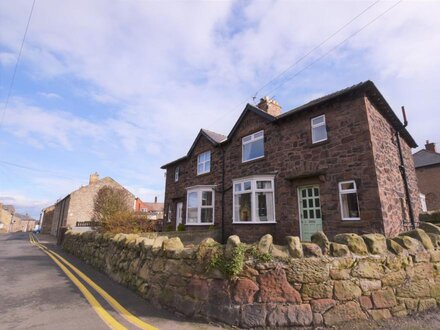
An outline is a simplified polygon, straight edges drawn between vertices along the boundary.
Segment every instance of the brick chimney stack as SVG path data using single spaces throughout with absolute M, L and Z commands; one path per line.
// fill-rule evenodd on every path
M 157 196 L 155 196 L 154 202 L 156 205 L 157 201 Z
M 90 174 L 89 180 L 89 184 L 93 184 L 99 181 L 99 174 L 97 172 L 93 172 L 95 173 Z
M 437 152 L 436 150 L 436 146 L 434 142 L 429 142 L 429 140 L 426 140 L 425 149 L 428 151 L 435 153 Z
M 280 115 L 281 113 L 281 107 L 278 103 L 278 102 L 272 99 L 271 99 L 267 96 L 261 98 L 260 101 L 257 106 L 260 110 L 264 111 L 271 115 L 276 117 Z

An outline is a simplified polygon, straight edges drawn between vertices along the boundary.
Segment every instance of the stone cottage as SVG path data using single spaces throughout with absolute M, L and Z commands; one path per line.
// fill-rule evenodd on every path
M 440 210 L 440 155 L 437 151 L 435 143 L 426 141 L 425 148 L 417 152 L 413 155 L 420 192 L 425 195 L 426 207 L 427 211 Z
M 264 97 L 256 106 L 247 104 L 228 136 L 202 129 L 186 155 L 161 167 L 166 170 L 165 220 L 175 224 L 184 223 L 188 231 L 211 227 L 222 228 L 223 238 L 235 233 L 246 241 L 253 241 L 268 233 L 281 243 L 286 235 L 300 236 L 304 240 L 309 240 L 312 234 L 321 230 L 331 237 L 338 233 L 349 232 L 361 233 L 378 232 L 390 236 L 417 225 L 419 208 L 419 194 L 411 149 L 418 146 L 372 81 L 367 81 L 315 100 L 284 113 L 276 101 Z
M 58 236 L 61 227 L 75 228 L 76 226 L 87 227 L 91 225 L 87 223 L 92 221 L 95 197 L 100 189 L 107 186 L 126 190 L 128 195 L 127 204 L 131 209 L 134 209 L 135 201 L 134 195 L 127 190 L 121 185 L 110 177 L 106 177 L 101 180 L 96 172 L 90 175 L 89 184 L 78 189 L 72 192 L 62 199 L 57 202 L 54 206 L 53 214 L 52 218 L 51 235 Z

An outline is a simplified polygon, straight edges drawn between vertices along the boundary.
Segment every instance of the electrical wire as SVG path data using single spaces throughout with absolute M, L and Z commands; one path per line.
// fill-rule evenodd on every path
M 296 66 L 307 57 L 323 45 L 329 41 L 345 28 L 370 9 L 382 0 L 378 0 L 373 3 L 363 10 L 349 21 L 346 23 L 320 43 L 314 47 L 309 51 L 303 55 L 291 65 L 284 70 L 262 86 L 254 93 L 253 99 L 255 99 L 259 93 L 266 87 L 292 69 Z
M 314 60 L 308 65 L 291 76 L 287 77 L 284 81 L 279 82 L 276 87 L 269 91 L 268 94 L 272 94 L 275 91 L 282 87 L 283 85 L 309 68 L 319 61 L 327 56 L 342 45 L 355 36 L 383 16 L 400 4 L 404 0 L 399 0 L 399 1 L 377 16 L 352 34 L 323 54 Z
M 6 112 L 9 102 L 15 80 L 16 75 L 18 66 L 20 61 L 25 41 L 28 31 L 30 23 L 34 9 L 36 0 L 33 0 L 32 6 L 30 12 L 27 22 L 26 27 L 21 44 L 16 63 L 14 69 L 12 77 L 8 91 L 5 103 L 0 120 L 0 128 L 2 126 Z

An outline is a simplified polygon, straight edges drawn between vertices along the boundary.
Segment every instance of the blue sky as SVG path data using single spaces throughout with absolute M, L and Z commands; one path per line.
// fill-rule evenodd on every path
M 4 121 L 0 127 L 0 201 L 15 204 L 19 210 L 37 217 L 41 209 L 88 182 L 88 175 L 96 170 L 102 177 L 111 176 L 144 200 L 163 199 L 164 173 L 159 166 L 185 154 L 201 127 L 227 134 L 247 102 L 251 103 L 255 92 L 368 7 L 364 13 L 291 69 L 261 90 L 256 99 L 268 95 L 277 99 L 285 111 L 323 95 L 369 79 L 373 80 L 400 117 L 400 105 L 406 106 L 410 122 L 409 130 L 421 147 L 427 139 L 440 143 L 438 112 L 438 78 L 440 74 L 440 24 L 436 13 L 440 12 L 440 2 L 430 1 L 177 1 L 67 1 L 37 0 L 8 106 L 4 107 L 32 0 L 0 1 L 0 114 L 5 111 Z M 394 8 L 367 26 L 373 20 L 395 4 Z M 335 47 L 354 33 L 347 42 Z

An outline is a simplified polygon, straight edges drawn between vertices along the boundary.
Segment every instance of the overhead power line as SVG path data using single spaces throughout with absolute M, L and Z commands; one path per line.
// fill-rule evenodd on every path
M 307 57 L 323 45 L 329 41 L 349 25 L 382 0 L 377 0 L 347 22 L 321 42 L 305 54 L 298 59 L 291 65 L 284 70 L 262 86 L 256 91 L 253 97 L 255 99 L 261 91 L 286 73 L 292 69 L 296 66 Z
M 11 97 L 12 89 L 14 84 L 18 66 L 20 61 L 25 41 L 29 27 L 32 16 L 33 13 L 36 0 L 33 0 L 32 6 L 30 12 L 27 22 L 26 27 L 21 44 L 19 51 L 11 80 L 6 98 L 5 104 L 2 113 L 0 120 L 0 128 L 2 126 L 7 108 L 9 103 L 10 95 Z
M 352 38 L 358 34 L 373 23 L 393 9 L 404 0 L 401 0 L 396 3 L 380 14 L 356 31 L 333 47 L 322 55 L 317 58 L 310 63 L 305 67 L 294 74 L 286 78 L 282 81 L 277 84 L 276 87 L 269 91 L 268 94 L 272 94 L 273 92 L 277 90 L 281 87 L 286 83 L 306 70 L 338 48 Z
M 330 35 L 317 45 L 305 54 L 295 61 L 295 62 L 262 86 L 256 91 L 253 97 L 250 97 L 243 101 L 246 102 L 251 99 L 255 100 L 259 92 L 260 92 L 266 87 L 281 77 L 286 73 L 292 69 L 318 49 L 333 38 L 345 28 L 365 13 L 379 2 L 382 0 L 378 0 L 373 3 L 364 9 Z M 226 116 L 231 114 L 229 111 L 221 115 L 214 120 L 213 123 Z M 241 101 L 238 105 L 233 107 L 231 111 L 235 111 L 236 107 L 237 107 L 243 104 Z M 271 94 L 272 93 L 266 93 Z

